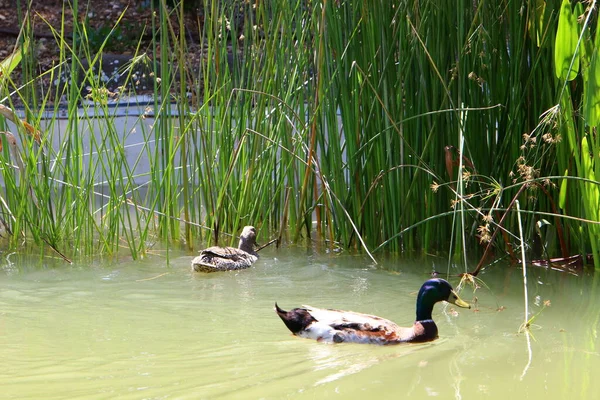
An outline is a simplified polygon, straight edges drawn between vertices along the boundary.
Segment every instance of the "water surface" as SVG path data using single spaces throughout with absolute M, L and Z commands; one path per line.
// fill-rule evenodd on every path
M 386 260 L 375 267 L 366 257 L 343 254 L 316 254 L 305 249 L 266 249 L 254 268 L 239 272 L 207 274 L 189 272 L 190 255 L 175 256 L 167 266 L 164 256 L 157 255 L 140 262 L 125 260 L 109 264 L 66 266 L 55 261 L 42 264 L 18 257 L 0 268 L 0 399 L 182 399 L 381 398 L 506 399 L 508 395 L 521 399 L 594 399 L 600 392 L 598 338 L 600 311 L 600 286 L 588 276 L 579 277 L 538 269 L 529 269 L 529 297 L 531 313 L 540 313 L 534 322 L 529 352 L 526 335 L 517 332 L 524 318 L 522 274 L 519 268 L 496 265 L 481 276 L 488 288 L 465 288 L 460 296 L 476 305 L 471 311 L 438 304 L 433 311 L 441 338 L 429 344 L 386 346 L 318 343 L 292 336 L 273 311 L 274 302 L 287 309 L 303 304 L 373 313 L 410 327 L 413 322 L 416 292 L 433 267 L 446 271 L 444 259 L 414 262 Z

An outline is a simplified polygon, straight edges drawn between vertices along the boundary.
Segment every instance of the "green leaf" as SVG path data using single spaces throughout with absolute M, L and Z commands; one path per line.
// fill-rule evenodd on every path
M 600 120 L 600 30 L 596 30 L 596 34 L 595 38 L 589 67 L 584 75 L 584 89 L 583 114 L 587 125 L 591 127 L 597 127 Z
M 533 9 L 534 17 L 529 20 L 528 29 L 530 34 L 531 40 L 534 40 L 539 48 L 543 45 L 542 41 L 544 32 L 545 24 L 545 14 L 546 2 L 543 0 L 535 0 L 535 6 Z
M 588 218 L 599 222 L 599 214 L 598 205 L 600 201 L 600 191 L 597 185 L 586 184 L 586 189 L 584 192 L 584 198 L 583 200 L 588 212 Z M 593 181 L 595 180 L 595 163 L 591 156 L 587 137 L 583 137 L 581 140 L 581 153 L 582 169 L 585 177 Z
M 23 54 L 25 53 L 28 47 L 29 41 L 28 39 L 24 42 L 22 47 L 16 47 L 12 54 L 0 62 L 0 78 L 10 75 L 12 71 L 16 68 L 22 59 Z
M 561 129 L 563 136 L 567 138 L 567 142 L 571 151 L 573 151 L 577 161 L 579 158 L 579 144 L 576 136 L 574 120 L 574 112 L 572 106 L 571 94 L 568 85 L 563 92 L 560 100 L 561 114 Z
M 555 71 L 557 78 L 570 81 L 574 79 L 577 75 L 579 70 L 579 55 L 576 51 L 578 36 L 578 31 L 577 16 L 573 12 L 571 7 L 570 0 L 563 0 L 559 17 L 558 28 L 556 36 L 554 57 L 555 63 Z
M 561 181 L 559 193 L 559 207 L 564 210 L 565 209 L 566 199 L 567 187 L 568 183 L 568 179 L 563 179 Z M 564 175 L 562 176 L 568 176 L 568 169 L 565 169 Z
M 594 41 L 592 40 L 591 33 L 591 29 L 585 29 L 581 34 L 582 38 L 579 49 L 580 63 L 580 71 L 583 77 L 584 82 L 587 82 L 588 77 L 591 63 L 591 59 L 593 52 Z M 583 15 L 585 11 L 581 3 L 577 3 L 575 7 L 575 15 Z

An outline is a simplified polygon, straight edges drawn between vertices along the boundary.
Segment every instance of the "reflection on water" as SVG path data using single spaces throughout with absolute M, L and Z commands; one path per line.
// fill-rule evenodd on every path
M 529 358 L 525 336 L 516 332 L 524 319 L 521 270 L 497 266 L 480 276 L 489 288 L 463 290 L 462 296 L 478 305 L 471 310 L 458 310 L 438 304 L 433 312 L 440 331 L 440 339 L 424 345 L 378 346 L 349 344 L 329 345 L 293 337 L 272 310 L 275 300 L 285 309 L 307 303 L 319 307 L 333 307 L 377 314 L 407 326 L 413 322 L 416 292 L 426 277 L 432 261 L 416 263 L 387 261 L 377 269 L 363 256 L 337 255 L 308 255 L 300 249 L 266 249 L 253 269 L 231 273 L 193 274 L 189 271 L 190 256 L 181 256 L 167 266 L 162 258 L 108 265 L 76 266 L 28 264 L 27 259 L 15 258 L 0 270 L 0 399 L 119 398 L 127 399 L 158 398 L 196 399 L 201 398 L 253 399 L 308 398 L 475 398 L 504 399 L 511 395 L 520 399 L 595 399 L 600 388 L 594 372 L 600 370 L 598 335 L 600 316 L 600 284 L 592 278 L 570 276 L 549 271 L 529 269 L 531 315 L 539 313 L 532 326 L 531 365 L 522 375 Z

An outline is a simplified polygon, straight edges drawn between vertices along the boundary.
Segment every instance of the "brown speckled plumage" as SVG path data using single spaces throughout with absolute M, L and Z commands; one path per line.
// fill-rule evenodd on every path
M 258 255 L 254 249 L 256 242 L 256 229 L 251 226 L 245 226 L 242 232 L 238 248 L 213 246 L 201 251 L 200 255 L 194 258 L 191 263 L 193 271 L 200 272 L 214 272 L 244 269 L 250 267 L 254 262 L 258 260 Z

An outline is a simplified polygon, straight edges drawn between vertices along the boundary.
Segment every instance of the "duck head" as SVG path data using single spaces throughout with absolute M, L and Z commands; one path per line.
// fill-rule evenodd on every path
M 249 253 L 254 253 L 254 247 L 257 243 L 256 242 L 256 238 L 257 234 L 256 229 L 252 226 L 245 226 L 243 229 L 241 234 L 238 248 L 243 250 Z
M 424 283 L 418 293 L 416 307 L 416 321 L 432 320 L 432 312 L 434 304 L 440 301 L 445 301 L 447 302 L 463 308 L 470 308 L 469 304 L 461 299 L 446 280 L 438 278 L 428 280 Z

